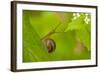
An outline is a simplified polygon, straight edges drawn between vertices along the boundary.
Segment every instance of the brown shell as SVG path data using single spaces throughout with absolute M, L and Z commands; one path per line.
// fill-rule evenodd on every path
M 48 39 L 50 38 L 44 40 L 44 44 L 48 50 L 49 53 L 53 52 L 55 50 L 56 46 L 56 44 L 54 40 L 52 39 Z

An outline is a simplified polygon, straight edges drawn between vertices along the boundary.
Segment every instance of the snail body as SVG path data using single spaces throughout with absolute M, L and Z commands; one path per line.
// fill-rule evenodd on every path
M 43 42 L 45 46 L 48 50 L 48 53 L 50 53 L 54 51 L 56 47 L 56 44 L 54 40 L 49 38 L 48 38 L 44 40 L 43 41 Z

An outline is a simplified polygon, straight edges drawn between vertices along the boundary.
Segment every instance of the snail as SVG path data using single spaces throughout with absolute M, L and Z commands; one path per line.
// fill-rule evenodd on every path
M 43 42 L 45 46 L 48 50 L 48 53 L 50 53 L 54 51 L 56 47 L 56 44 L 54 40 L 49 38 L 45 39 L 44 38 Z

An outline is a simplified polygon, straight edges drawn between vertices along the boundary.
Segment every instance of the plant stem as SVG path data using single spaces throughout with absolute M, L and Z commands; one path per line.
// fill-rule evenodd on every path
M 47 38 L 49 36 L 55 33 L 55 30 L 62 24 L 59 23 L 56 27 L 43 37 L 42 40 Z

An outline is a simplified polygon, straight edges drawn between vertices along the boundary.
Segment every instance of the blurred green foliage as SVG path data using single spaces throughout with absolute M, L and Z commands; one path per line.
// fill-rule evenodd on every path
M 78 19 L 73 20 L 73 13 L 75 12 L 57 12 L 43 11 L 39 11 L 23 10 L 23 62 L 33 62 L 48 61 L 71 60 L 90 59 L 91 57 L 91 46 L 90 48 L 91 40 L 91 23 L 86 24 L 84 20 L 85 18 L 85 13 L 80 13 L 80 17 L 76 18 Z M 56 47 L 54 52 L 48 53 L 48 48 L 44 45 L 42 40 L 46 38 L 48 38 L 53 39 L 56 44 Z M 89 15 L 89 19 L 91 19 L 91 15 Z M 78 43 L 76 42 L 79 41 Z

